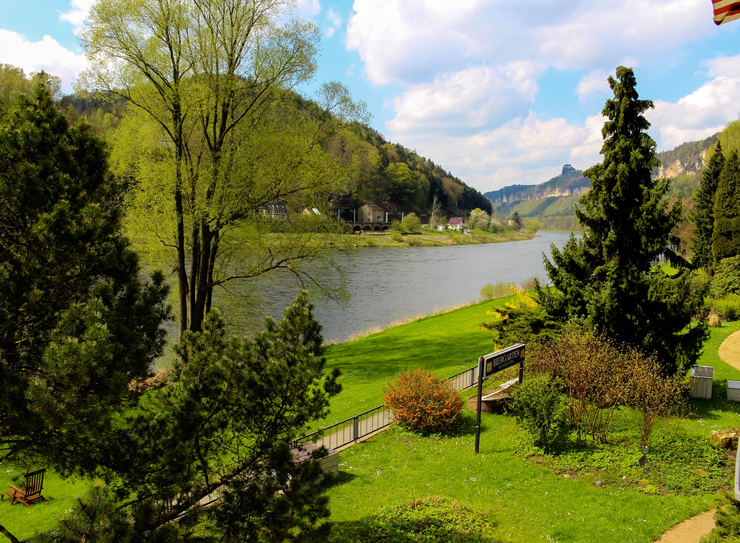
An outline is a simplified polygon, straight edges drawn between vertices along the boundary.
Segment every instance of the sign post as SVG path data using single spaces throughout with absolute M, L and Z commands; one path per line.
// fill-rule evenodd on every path
M 479 454 L 480 431 L 482 400 L 483 379 L 491 375 L 515 365 L 519 363 L 519 385 L 523 380 L 525 344 L 519 343 L 479 358 L 478 369 L 478 389 L 476 426 L 475 453 Z

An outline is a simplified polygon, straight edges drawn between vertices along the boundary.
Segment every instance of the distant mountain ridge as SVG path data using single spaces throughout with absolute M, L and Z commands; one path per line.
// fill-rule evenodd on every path
M 574 169 L 570 164 L 565 164 L 560 175 L 538 185 L 511 185 L 495 191 L 483 193 L 494 205 L 536 199 L 569 196 L 586 193 L 590 188 L 590 181 L 582 175 L 583 171 Z

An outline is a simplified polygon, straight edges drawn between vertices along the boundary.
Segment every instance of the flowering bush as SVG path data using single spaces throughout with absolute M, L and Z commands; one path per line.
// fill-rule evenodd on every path
M 460 423 L 460 413 L 464 402 L 448 382 L 441 382 L 428 370 L 412 369 L 401 372 L 395 381 L 387 384 L 385 390 L 385 406 L 390 408 L 394 415 L 396 423 L 410 430 L 425 433 L 445 433 L 455 428 Z

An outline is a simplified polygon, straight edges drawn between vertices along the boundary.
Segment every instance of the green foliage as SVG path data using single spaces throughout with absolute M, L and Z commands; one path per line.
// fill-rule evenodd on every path
M 522 222 L 519 214 L 518 211 L 513 211 L 515 212 L 511 215 L 512 227 L 513 227 L 517 229 L 521 229 L 522 225 Z
M 526 380 L 519 388 L 512 407 L 524 429 L 533 439 L 534 445 L 543 449 L 546 454 L 551 452 L 565 435 L 568 420 L 564 398 L 560 391 L 561 383 L 546 376 L 537 376 Z
M 538 221 L 539 220 L 533 219 L 531 219 L 527 221 L 526 226 L 527 229 L 533 232 L 537 232 L 543 228 L 543 224 Z
M 740 255 L 725 258 L 719 261 L 715 268 L 715 271 L 710 284 L 710 295 L 715 298 L 721 298 L 733 293 L 740 293 Z
M 714 256 L 712 250 L 712 244 L 715 218 L 714 213 L 714 203 L 721 173 L 725 162 L 720 143 L 718 142 L 716 151 L 703 171 L 701 183 L 695 194 L 694 199 L 696 210 L 692 217 L 696 225 L 696 229 L 691 243 L 691 247 L 694 253 L 693 262 L 697 267 L 711 268 L 714 262 Z
M 552 316 L 541 306 L 534 307 L 506 307 L 497 311 L 500 317 L 491 322 L 480 323 L 482 327 L 495 333 L 494 342 L 499 345 L 509 345 L 520 342 L 528 343 L 536 339 L 544 339 L 556 337 L 562 327 L 562 322 Z
M 649 448 L 646 454 L 646 469 L 639 467 L 638 460 L 643 454 L 643 448 L 635 431 L 620 430 L 611 433 L 609 443 L 591 443 L 586 446 L 560 449 L 557 456 L 542 459 L 557 473 L 576 474 L 574 478 L 589 480 L 599 479 L 603 486 L 621 488 L 636 487 L 647 495 L 664 493 L 691 496 L 714 493 L 726 488 L 732 483 L 732 460 L 729 455 L 711 446 L 705 436 L 670 433 L 661 433 L 652 437 L 648 444 Z
M 713 210 L 714 214 L 714 228 L 712 240 L 712 251 L 716 262 L 727 258 L 740 255 L 740 160 L 737 150 L 733 150 L 729 155 L 722 169 L 716 191 Z
M 76 538 L 93 538 L 100 521 L 114 521 L 117 515 L 130 522 L 131 541 L 190 541 L 197 522 L 213 523 L 217 528 L 213 536 L 221 541 L 282 541 L 294 536 L 307 541 L 326 535 L 326 499 L 321 493 L 331 479 L 324 475 L 316 460 L 327 453 L 324 448 L 312 453 L 307 462 L 295 463 L 289 444 L 309 423 L 326 415 L 329 398 L 339 392 L 338 369 L 325 376 L 321 329 L 303 292 L 285 312 L 283 321 L 265 320 L 265 330 L 252 339 L 226 336 L 224 321 L 217 312 L 210 312 L 200 333 L 188 332 L 176 349 L 179 356 L 166 380 L 141 399 L 136 408 L 119 414 L 119 423 L 110 432 L 106 446 L 96 446 L 108 485 L 105 490 L 118 505 L 115 513 L 108 513 L 105 498 L 97 505 L 89 499 L 67 522 L 80 526 Z M 218 505 L 204 510 L 195 506 L 200 500 L 215 493 L 222 498 Z M 174 525 L 170 521 L 181 513 L 185 518 Z
M 391 239 L 396 242 L 402 242 L 405 240 L 404 239 L 401 233 L 397 231 L 394 231 L 391 235 Z
M 490 300 L 507 296 L 511 294 L 508 283 L 499 282 L 494 285 L 490 283 L 481 288 L 480 295 L 481 300 Z
M 569 325 L 553 340 L 533 346 L 530 365 L 538 372 L 549 376 L 562 382 L 568 398 L 568 413 L 571 426 L 577 431 L 577 441 L 582 444 L 588 434 L 597 442 L 606 442 L 613 425 L 615 410 L 624 405 L 632 406 L 641 414 L 637 421 L 642 445 L 646 444 L 657 419 L 678 414 L 682 407 L 682 394 L 686 387 L 675 378 L 663 376 L 655 360 L 644 356 L 634 348 L 616 345 L 604 336 L 578 326 Z
M 700 543 L 740 543 L 740 502 L 736 501 L 733 493 L 729 492 L 726 494 L 727 505 L 717 509 L 714 516 L 715 526 L 709 534 L 702 536 Z
M 734 294 L 734 293 L 722 298 L 709 298 L 705 299 L 705 306 L 709 309 L 713 309 L 720 315 L 722 319 L 729 321 L 734 321 L 740 319 L 740 294 Z
M 604 126 L 603 162 L 583 173 L 592 180 L 593 189 L 581 198 L 584 209 L 576 209 L 576 216 L 585 230 L 582 239 L 572 237 L 561 251 L 552 248 L 552 261 L 546 259 L 545 266 L 554 289 L 539 292 L 542 304 L 554 318 L 584 318 L 587 325 L 598 329 L 617 341 L 638 347 L 646 353 L 655 353 L 666 371 L 672 372 L 691 364 L 697 357 L 706 333 L 706 323 L 690 324 L 701 304 L 701 298 L 692 295 L 690 275 L 686 270 L 671 279 L 652 269 L 655 259 L 666 252 L 671 231 L 681 217 L 681 203 L 677 202 L 669 210 L 665 196 L 668 189 L 668 180 L 652 180 L 651 169 L 659 164 L 655 156 L 655 143 L 646 132 L 649 124 L 642 113 L 653 107 L 652 100 L 638 100 L 635 77 L 631 69 L 619 66 L 616 79 L 608 78 L 615 97 L 607 101 L 603 113 L 608 119 Z
M 110 412 L 136 395 L 128 388 L 131 382 L 148 377 L 153 360 L 161 354 L 165 335 L 160 323 L 169 316 L 164 301 L 167 292 L 162 274 L 156 273 L 149 284 L 142 283 L 137 259 L 120 231 L 122 189 L 108 172 L 105 148 L 83 122 L 71 128 L 56 110 L 44 84 L 38 84 L 32 97 L 20 96 L 17 110 L 0 130 L 0 342 L 0 440 L 7 445 L 2 456 L 29 449 L 63 471 L 93 470 L 100 460 L 97 438 L 111 428 Z
M 476 509 L 465 503 L 441 497 L 431 497 L 420 499 L 415 499 L 400 505 L 383 507 L 374 514 L 351 529 L 342 531 L 343 541 L 361 541 L 365 543 L 404 543 L 442 541 L 452 543 L 492 543 L 498 540 L 494 529 L 498 523 L 486 512 Z
M 388 383 L 384 389 L 385 399 L 385 405 L 391 409 L 397 423 L 407 429 L 427 434 L 434 433 L 447 433 L 456 429 L 460 422 L 460 411 L 464 402 L 448 382 L 440 382 L 429 370 L 413 369 L 401 372 L 395 381 Z
M 419 219 L 415 213 L 408 213 L 402 218 L 401 225 L 403 229 L 409 232 L 415 232 L 420 230 L 421 225 Z
M 468 226 L 472 229 L 488 230 L 491 220 L 488 213 L 478 208 L 471 212 L 468 221 Z

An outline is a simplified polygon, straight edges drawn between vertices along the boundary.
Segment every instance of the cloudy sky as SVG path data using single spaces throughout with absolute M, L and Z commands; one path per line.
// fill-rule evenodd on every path
M 619 64 L 634 67 L 641 97 L 654 100 L 656 108 L 649 113 L 650 133 L 663 151 L 681 143 L 707 137 L 740 116 L 740 21 L 716 27 L 712 20 L 711 0 L 533 0 L 524 4 L 511 0 L 338 0 L 299 0 L 295 13 L 320 25 L 324 35 L 317 82 L 339 80 L 348 86 L 356 98 L 366 101 L 373 115 L 372 125 L 390 140 L 415 150 L 483 192 L 514 183 L 535 184 L 557 175 L 565 162 L 583 170 L 600 160 L 602 106 L 610 93 L 606 79 Z M 27 72 L 43 70 L 60 75 L 66 92 L 85 62 L 75 35 L 94 0 L 0 0 L 0 62 L 23 67 Z M 311 86 L 302 90 L 310 96 Z

